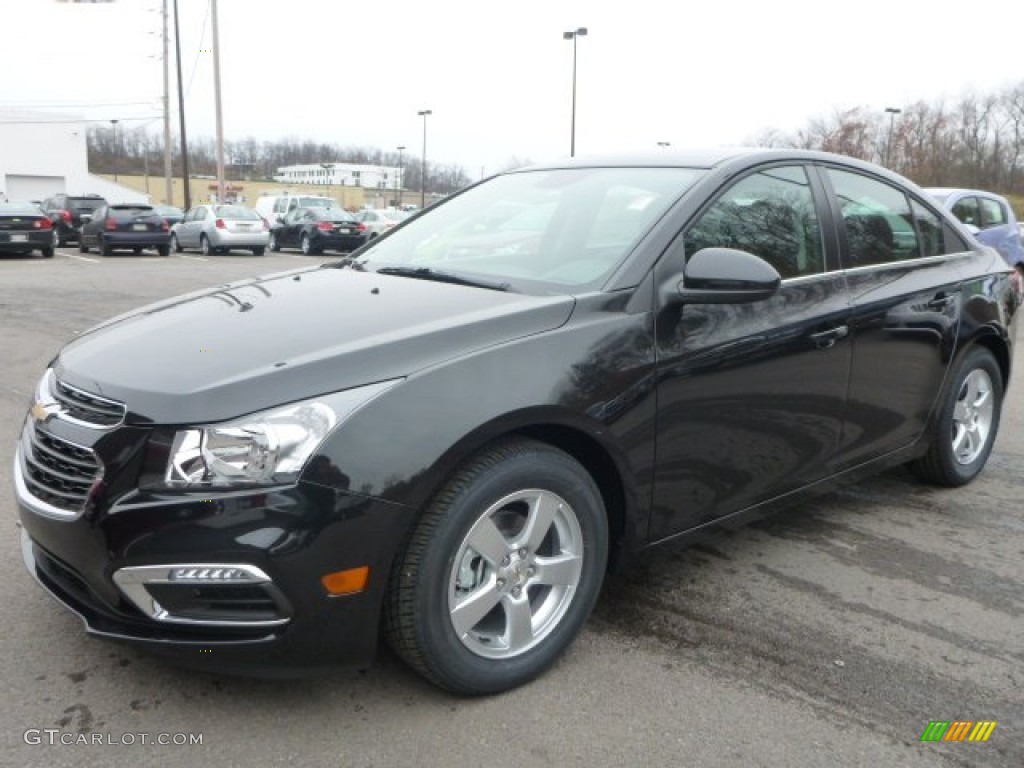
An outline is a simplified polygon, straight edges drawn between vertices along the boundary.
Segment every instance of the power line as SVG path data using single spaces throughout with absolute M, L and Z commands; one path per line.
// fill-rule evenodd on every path
M 197 53 L 190 76 L 188 85 L 184 95 L 189 96 L 195 75 L 197 70 L 200 57 L 203 51 L 202 47 L 205 38 L 207 22 L 209 21 L 211 4 L 208 0 L 207 5 L 206 13 L 203 20 L 202 29 L 198 45 Z
M 91 123 L 110 123 L 109 119 L 84 119 L 50 120 L 8 120 L 0 119 L 0 124 L 17 124 L 21 125 L 46 124 L 68 124 Z M 162 115 L 154 116 L 126 117 L 119 117 L 118 119 L 124 121 L 151 121 L 162 118 Z

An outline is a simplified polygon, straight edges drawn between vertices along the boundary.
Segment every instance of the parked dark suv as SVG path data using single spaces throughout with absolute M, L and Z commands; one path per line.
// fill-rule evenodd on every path
M 50 219 L 57 236 L 57 245 L 62 246 L 69 242 L 79 242 L 81 226 L 92 218 L 95 211 L 108 203 L 104 198 L 96 194 L 80 195 L 71 195 L 60 193 L 43 201 L 41 207 Z

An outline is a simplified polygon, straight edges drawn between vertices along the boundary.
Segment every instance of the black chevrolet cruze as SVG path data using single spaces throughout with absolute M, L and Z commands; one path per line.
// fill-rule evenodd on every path
M 87 331 L 59 352 L 39 383 L 18 447 L 14 473 L 26 564 L 33 575 L 95 634 L 138 643 L 192 663 L 264 674 L 334 663 L 368 664 L 382 633 L 403 659 L 437 685 L 461 693 L 499 692 L 537 677 L 573 641 L 597 599 L 605 572 L 647 546 L 690 538 L 715 523 L 735 522 L 903 462 L 929 481 L 956 487 L 981 472 L 995 439 L 1012 357 L 1013 323 L 1020 288 L 997 253 L 974 242 L 916 186 L 878 167 L 833 155 L 793 151 L 722 151 L 562 162 L 500 174 L 434 206 L 343 261 L 214 288 L 143 308 Z

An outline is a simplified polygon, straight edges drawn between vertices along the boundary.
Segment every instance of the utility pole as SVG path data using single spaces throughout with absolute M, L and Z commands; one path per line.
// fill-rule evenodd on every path
M 184 194 L 184 207 L 187 211 L 191 207 L 191 200 L 189 178 L 187 143 L 185 123 L 183 83 L 181 60 L 181 38 L 178 8 L 178 0 L 174 0 L 174 13 L 176 60 L 179 110 L 180 136 L 183 168 Z
M 163 111 L 164 133 L 164 166 L 165 188 L 165 202 L 169 205 L 173 204 L 173 190 L 172 179 L 173 175 L 171 141 L 170 113 L 169 60 L 169 25 L 168 0 L 162 1 L 163 32 L 162 46 L 163 52 Z
M 225 200 L 225 183 L 224 148 L 220 72 L 219 55 L 219 44 L 218 21 L 217 0 L 211 0 L 211 9 L 214 71 L 214 86 L 216 117 L 217 167 L 217 193 L 218 203 L 224 204 Z

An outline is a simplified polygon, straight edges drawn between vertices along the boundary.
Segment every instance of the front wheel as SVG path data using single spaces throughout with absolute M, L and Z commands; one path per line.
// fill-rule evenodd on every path
M 98 241 L 100 254 L 105 257 L 111 256 L 113 252 L 112 248 L 105 238 L 100 236 Z
M 265 247 L 255 247 L 251 250 L 254 256 L 264 256 L 265 252 Z
M 321 253 L 322 249 L 315 247 L 312 243 L 310 236 L 307 234 L 303 234 L 300 243 L 300 249 L 304 255 L 316 255 Z
M 269 249 L 273 252 L 278 252 L 281 250 L 279 242 L 275 233 L 271 232 L 268 245 Z
M 214 250 L 211 246 L 208 239 L 204 234 L 200 238 L 200 250 L 203 256 L 207 257 L 211 256 L 214 252 Z
M 983 347 L 974 347 L 963 358 L 950 380 L 950 387 L 943 395 L 927 436 L 928 452 L 912 464 L 912 468 L 924 479 L 937 484 L 950 487 L 962 486 L 972 481 L 985 466 L 998 430 L 1004 393 L 1002 373 L 992 353 Z
M 182 253 L 184 249 L 180 244 L 176 234 L 172 234 L 170 242 L 171 249 L 176 253 Z
M 491 694 L 522 685 L 543 673 L 575 639 L 597 600 L 607 560 L 608 526 L 602 497 L 592 477 L 575 459 L 548 444 L 516 439 L 482 452 L 462 466 L 430 504 L 415 528 L 405 552 L 396 559 L 386 604 L 385 632 L 392 647 L 413 668 L 440 687 L 462 694 Z

